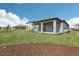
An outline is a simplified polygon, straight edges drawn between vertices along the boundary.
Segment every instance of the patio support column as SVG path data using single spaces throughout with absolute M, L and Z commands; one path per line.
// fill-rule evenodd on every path
M 41 32 L 43 32 L 43 22 L 41 22 Z
M 61 22 L 60 29 L 60 33 L 63 33 L 64 31 L 64 26 L 63 22 Z
M 56 26 L 56 20 L 54 20 L 53 23 L 53 33 L 56 34 L 56 28 L 57 24 Z
M 35 24 L 33 22 L 33 30 L 35 33 Z M 29 29 L 29 28 L 28 27 L 28 29 Z

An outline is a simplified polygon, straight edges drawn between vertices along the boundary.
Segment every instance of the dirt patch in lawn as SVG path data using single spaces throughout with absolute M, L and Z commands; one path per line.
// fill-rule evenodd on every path
M 14 55 L 21 56 L 45 56 L 43 55 L 47 56 L 51 56 L 53 55 L 57 56 L 55 55 L 60 56 L 67 55 L 67 56 L 71 55 L 72 56 L 79 55 L 79 47 L 75 47 L 60 45 L 46 44 L 19 44 L 15 45 L 11 45 L 4 47 L 0 47 L 0 55 L 3 56 L 16 56 Z

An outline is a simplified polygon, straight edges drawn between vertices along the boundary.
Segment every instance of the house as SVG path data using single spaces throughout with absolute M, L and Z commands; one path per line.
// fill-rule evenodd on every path
M 60 19 L 56 17 L 54 18 L 50 18 L 42 20 L 36 21 L 31 22 L 33 27 L 33 31 L 36 32 L 48 33 L 53 34 L 58 34 L 66 32 L 70 31 L 69 30 L 69 24 L 64 20 L 60 20 Z
M 5 27 L 0 27 L 0 30 L 5 30 L 7 28 Z
M 17 25 L 12 28 L 16 29 L 26 29 L 26 26 L 24 25 Z
M 79 24 L 78 24 L 74 25 L 73 31 L 74 30 L 75 30 L 79 31 Z
M 33 23 L 32 22 L 28 22 L 27 24 L 26 22 L 26 30 L 33 30 Z
M 0 30 L 9 30 L 10 26 L 8 25 L 6 26 L 0 26 Z

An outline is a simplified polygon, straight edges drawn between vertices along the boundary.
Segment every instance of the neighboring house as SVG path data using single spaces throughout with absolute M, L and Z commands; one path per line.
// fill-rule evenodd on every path
M 24 25 L 17 25 L 12 28 L 19 29 L 26 29 L 26 26 Z
M 29 22 L 30 23 L 26 23 L 26 30 L 33 30 L 33 23 Z
M 5 30 L 7 28 L 5 27 L 0 27 L 0 30 Z
M 0 30 L 9 30 L 10 26 L 8 25 L 4 27 L 0 26 Z
M 79 32 L 79 24 L 76 24 L 73 29 L 76 30 L 78 30 Z
M 34 33 L 35 32 L 41 32 L 46 33 L 57 34 L 67 32 L 69 31 L 69 24 L 64 20 L 60 20 L 60 19 L 56 17 L 57 18 L 51 18 L 37 21 L 33 21 L 32 24 Z

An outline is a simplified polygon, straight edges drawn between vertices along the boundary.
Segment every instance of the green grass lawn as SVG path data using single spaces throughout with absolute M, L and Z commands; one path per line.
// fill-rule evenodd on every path
M 69 33 L 65 33 L 60 35 L 55 35 L 47 34 L 32 32 L 24 30 L 14 30 L 16 31 L 12 31 L 8 32 L 10 31 L 4 32 L 6 31 L 1 32 L 0 30 L 0 46 L 13 44 L 18 43 L 25 43 L 29 44 L 30 43 L 35 43 L 33 44 L 38 43 L 44 43 L 47 44 L 45 43 L 49 44 L 47 43 L 52 44 L 57 44 L 64 45 L 75 46 L 79 47 L 79 32 L 77 31 L 70 31 Z

